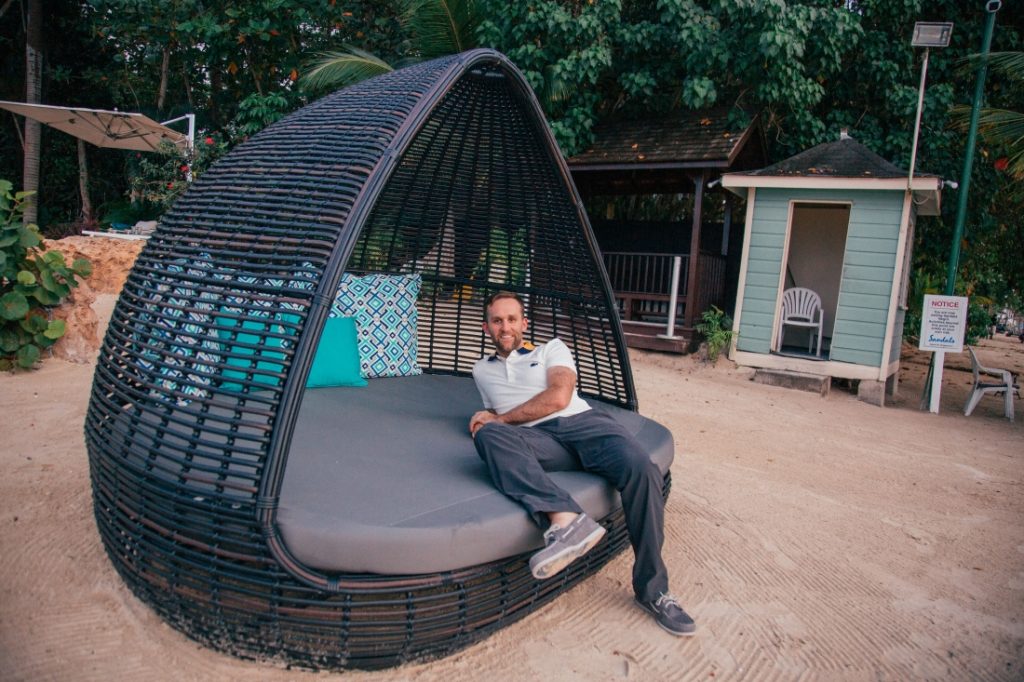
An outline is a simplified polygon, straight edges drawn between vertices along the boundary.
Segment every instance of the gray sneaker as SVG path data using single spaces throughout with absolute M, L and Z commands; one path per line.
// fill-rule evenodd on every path
M 693 636 L 696 631 L 696 626 L 692 618 L 683 610 L 674 596 L 667 593 L 661 593 L 655 601 L 647 602 L 637 600 L 637 604 L 642 608 L 651 613 L 658 625 L 671 634 L 684 637 Z
M 532 574 L 536 579 L 546 579 L 552 577 L 561 571 L 576 559 L 584 555 L 596 545 L 606 533 L 605 529 L 585 514 L 582 513 L 564 529 L 557 525 L 552 525 L 544 534 L 546 547 L 533 555 L 529 562 Z

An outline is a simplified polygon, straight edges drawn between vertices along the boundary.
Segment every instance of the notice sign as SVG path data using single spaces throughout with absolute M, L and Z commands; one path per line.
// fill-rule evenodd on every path
M 962 352 L 966 326 L 968 303 L 969 298 L 937 295 L 925 295 L 922 316 L 922 326 L 920 335 L 919 350 Z

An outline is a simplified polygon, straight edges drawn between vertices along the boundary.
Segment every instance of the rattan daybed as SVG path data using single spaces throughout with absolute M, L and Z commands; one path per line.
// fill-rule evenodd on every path
M 331 95 L 291 115 L 239 146 L 201 177 L 164 218 L 131 271 L 101 348 L 85 427 L 98 529 L 112 562 L 133 591 L 175 627 L 204 644 L 242 657 L 263 658 L 315 668 L 377 668 L 450 653 L 529 613 L 592 573 L 628 545 L 617 496 L 601 479 L 574 470 L 554 474 L 611 532 L 597 548 L 551 581 L 534 581 L 525 560 L 542 540 L 524 511 L 494 490 L 466 432 L 468 416 L 481 405 L 469 374 L 473 362 L 488 351 L 480 326 L 482 300 L 495 290 L 514 290 L 526 297 L 533 339 L 562 338 L 575 354 L 581 394 L 597 409 L 610 410 L 646 444 L 668 481 L 673 439 L 663 427 L 638 415 L 626 350 L 608 282 L 578 196 L 528 85 L 507 59 L 491 50 L 477 50 L 396 71 Z M 357 377 L 319 383 L 325 363 L 334 363 L 345 332 L 358 347 Z

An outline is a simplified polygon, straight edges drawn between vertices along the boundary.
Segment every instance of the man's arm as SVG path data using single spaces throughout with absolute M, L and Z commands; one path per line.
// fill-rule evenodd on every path
M 548 387 L 529 400 L 501 415 L 487 410 L 476 412 L 470 420 L 470 432 L 474 435 L 479 428 L 492 421 L 498 421 L 507 424 L 521 424 L 543 418 L 568 406 L 575 387 L 576 375 L 574 371 L 564 366 L 556 366 L 547 370 L 547 381 Z

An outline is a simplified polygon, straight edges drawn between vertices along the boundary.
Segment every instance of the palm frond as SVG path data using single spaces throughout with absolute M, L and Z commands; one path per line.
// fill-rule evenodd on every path
M 570 82 L 556 69 L 554 65 L 549 65 L 544 70 L 544 79 L 542 87 L 538 95 L 542 102 L 549 105 L 553 105 L 570 99 L 578 90 L 576 84 Z
M 981 107 L 979 114 L 979 129 L 990 143 L 1010 146 L 1017 145 L 1024 145 L 1024 113 L 1003 109 L 987 107 Z M 972 107 L 965 105 L 956 105 L 950 111 L 950 117 L 954 127 L 965 131 L 968 127 Z
M 1004 145 L 1008 147 L 1019 147 L 1024 148 L 1024 113 L 1004 109 L 990 108 L 983 108 L 980 113 L 979 126 L 988 139 L 994 143 Z
M 321 53 L 317 58 L 308 64 L 309 70 L 300 78 L 300 87 L 306 91 L 321 91 L 341 88 L 393 70 L 389 64 L 372 54 L 361 49 L 346 45 L 342 51 Z
M 1006 172 L 1016 180 L 1012 195 L 1024 197 L 1024 170 L 1024 113 L 986 107 L 980 110 L 979 119 L 979 131 L 986 143 L 1006 150 Z M 972 108 L 965 105 L 960 105 L 951 109 L 951 117 L 955 126 L 961 129 L 967 129 Z
M 1002 51 L 989 53 L 988 58 L 988 65 L 990 69 L 1012 80 L 1024 81 L 1024 51 Z M 974 72 L 978 68 L 981 58 L 981 54 L 970 54 L 958 60 L 957 75 L 964 76 Z
M 458 53 L 475 47 L 477 43 L 475 34 L 480 18 L 476 5 L 476 0 L 406 0 L 402 3 L 403 9 L 400 20 L 405 28 L 411 33 L 414 49 L 422 59 L 428 59 Z

